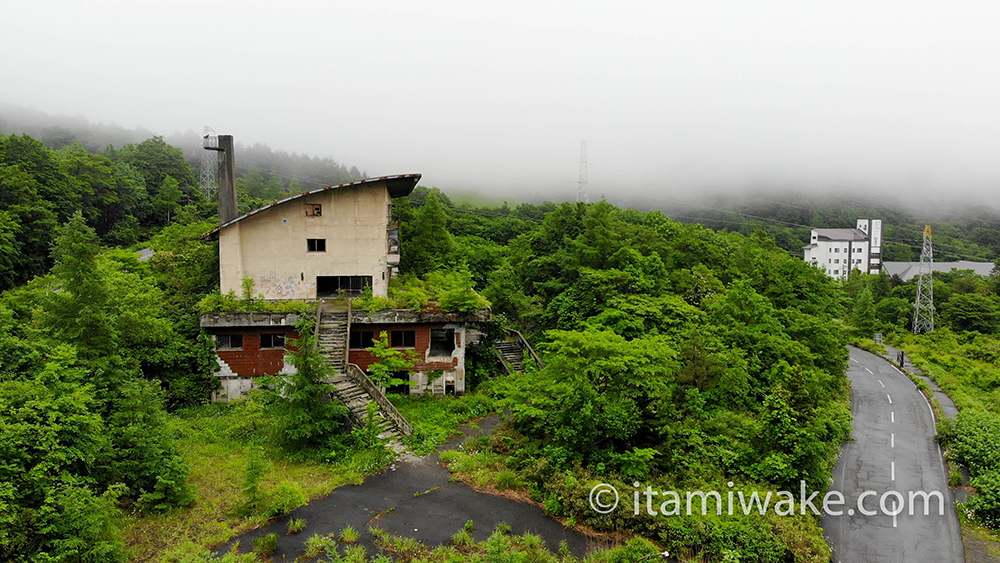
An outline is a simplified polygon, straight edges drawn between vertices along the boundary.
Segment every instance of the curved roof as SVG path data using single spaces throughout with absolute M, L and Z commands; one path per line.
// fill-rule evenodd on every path
M 384 182 L 391 198 L 408 196 L 412 191 L 421 178 L 421 174 L 403 174 L 397 175 L 369 178 L 341 184 L 329 186 L 293 195 L 246 213 L 219 226 L 199 238 L 204 239 L 217 240 L 219 231 L 229 226 L 265 210 L 279 206 L 306 196 L 330 190 L 375 183 Z
M 868 239 L 867 235 L 858 229 L 854 229 L 836 228 L 838 229 L 817 228 L 812 230 L 818 236 L 818 240 L 825 241 L 845 242 L 852 241 L 863 241 Z

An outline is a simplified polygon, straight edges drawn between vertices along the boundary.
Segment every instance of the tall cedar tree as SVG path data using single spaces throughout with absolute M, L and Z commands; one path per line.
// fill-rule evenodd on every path
M 454 242 L 447 228 L 448 218 L 445 207 L 440 200 L 439 191 L 435 189 L 429 192 L 424 206 L 416 212 L 412 227 L 413 235 L 402 257 L 404 272 L 420 276 L 426 273 L 437 269 L 446 264 L 454 249 Z

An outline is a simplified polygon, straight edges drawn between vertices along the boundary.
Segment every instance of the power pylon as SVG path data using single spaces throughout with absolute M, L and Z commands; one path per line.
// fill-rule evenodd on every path
M 913 323 L 912 330 L 914 334 L 920 334 L 934 331 L 933 274 L 933 260 L 931 236 L 931 225 L 925 226 L 921 257 Z
M 211 199 L 218 189 L 218 170 L 220 155 L 218 141 L 218 137 L 212 127 L 204 126 L 203 147 L 205 151 L 202 155 L 201 164 L 200 183 L 200 187 L 205 194 L 206 198 Z
M 586 141 L 581 139 L 581 150 L 578 187 L 577 202 L 584 201 L 582 202 L 589 203 L 589 188 L 587 168 L 587 154 Z

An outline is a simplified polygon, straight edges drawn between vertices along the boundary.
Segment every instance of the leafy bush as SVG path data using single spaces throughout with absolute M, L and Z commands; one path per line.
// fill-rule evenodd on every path
M 980 521 L 994 529 L 1000 529 L 1000 470 L 995 469 L 972 478 L 969 484 L 976 489 L 976 495 L 969 498 L 967 502 L 969 507 Z
M 358 541 L 359 537 L 359 533 L 355 528 L 351 526 L 346 526 L 341 532 L 339 538 L 340 542 L 345 543 L 354 543 Z
M 1000 466 L 1000 415 L 985 411 L 969 410 L 964 410 L 955 417 L 954 432 L 954 437 L 949 440 L 949 451 L 953 457 L 967 467 L 975 474 L 979 474 L 994 470 Z
M 286 514 L 307 503 L 308 497 L 299 485 L 288 481 L 284 481 L 267 493 L 267 510 L 265 515 L 269 517 Z
M 262 557 L 266 557 L 272 554 L 277 549 L 278 535 L 274 533 L 273 533 L 257 537 L 253 539 L 253 553 Z
M 304 529 L 306 525 L 306 520 L 299 518 L 291 519 L 290 518 L 287 529 L 287 534 L 298 534 Z
M 330 552 L 336 550 L 336 542 L 331 537 L 314 534 L 307 539 L 305 543 L 305 551 L 304 556 L 308 558 L 314 558 L 324 554 L 330 554 Z
M 468 547 L 474 545 L 474 541 L 472 537 L 470 532 L 463 530 L 453 535 L 451 539 L 452 544 L 458 547 Z

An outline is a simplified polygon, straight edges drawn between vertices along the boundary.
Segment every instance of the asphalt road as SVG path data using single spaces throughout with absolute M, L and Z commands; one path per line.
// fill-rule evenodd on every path
M 932 412 L 927 401 L 908 378 L 886 361 L 870 353 L 851 347 L 848 375 L 852 383 L 853 440 L 844 444 L 834 469 L 832 490 L 840 491 L 846 499 L 842 516 L 824 516 L 821 522 L 828 540 L 834 551 L 832 561 L 847 563 L 914 562 L 965 562 L 964 549 L 952 493 L 949 489 L 940 448 L 933 439 L 935 432 Z M 938 500 L 931 497 L 929 515 L 924 515 L 924 502 L 920 496 L 914 498 L 913 515 L 909 515 L 911 492 L 939 492 L 944 500 L 944 515 L 939 515 Z M 862 507 L 868 511 L 878 511 L 876 515 L 863 515 L 856 500 L 866 491 L 875 491 L 874 495 L 865 498 Z M 899 491 L 904 505 L 898 506 L 899 498 L 888 491 Z
M 253 538 L 275 532 L 279 537 L 278 548 L 272 557 L 273 561 L 291 561 L 303 554 L 305 540 L 314 534 L 339 534 L 347 526 L 351 526 L 360 533 L 359 543 L 366 547 L 369 557 L 378 552 L 368 531 L 369 526 L 379 527 L 399 536 L 414 538 L 429 546 L 444 544 L 470 520 L 474 523 L 473 539 L 484 541 L 500 522 L 508 524 L 512 532 L 519 534 L 530 532 L 541 536 L 551 550 L 557 550 L 561 541 L 566 541 L 572 553 L 580 558 L 597 545 L 592 540 L 548 517 L 537 506 L 478 492 L 463 483 L 450 482 L 450 472 L 438 463 L 439 453 L 421 457 L 405 456 L 386 471 L 368 477 L 361 485 L 340 487 L 326 497 L 315 500 L 266 527 L 248 532 L 237 538 L 244 552 L 251 551 Z M 490 432 L 499 422 L 494 414 L 474 427 L 463 427 L 463 436 L 454 438 L 441 447 L 440 451 L 456 448 L 469 437 Z M 300 534 L 286 535 L 287 525 L 290 518 L 304 518 L 308 525 Z M 216 550 L 219 555 L 230 548 L 228 544 Z

